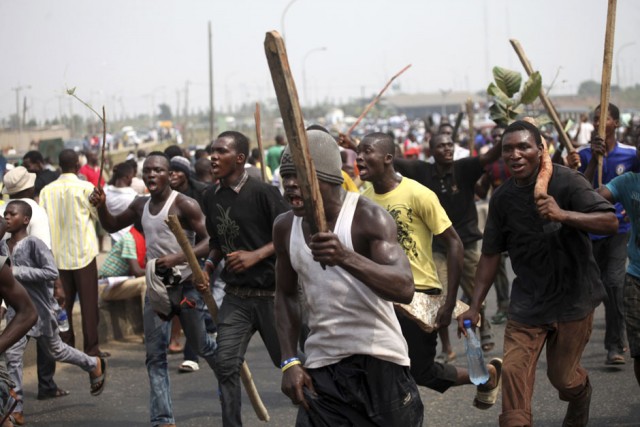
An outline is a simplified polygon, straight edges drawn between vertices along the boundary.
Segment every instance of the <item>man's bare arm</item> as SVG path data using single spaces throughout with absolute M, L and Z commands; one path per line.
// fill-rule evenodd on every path
M 196 201 L 187 197 L 179 195 L 176 203 L 180 210 L 180 213 L 179 217 L 184 227 L 194 231 L 199 241 L 194 247 L 194 252 L 197 257 L 205 257 L 209 252 L 209 236 L 205 224 L 205 217 L 200 207 Z
M 360 198 L 352 226 L 352 236 L 354 236 L 354 248 L 357 240 L 363 240 L 366 244 L 368 252 L 367 256 L 352 250 L 345 248 L 334 233 L 326 232 L 316 233 L 311 239 L 310 246 L 315 260 L 323 264 L 331 266 L 339 265 L 356 278 L 361 281 L 381 297 L 392 302 L 405 303 L 410 303 L 413 297 L 414 289 L 414 284 L 409 262 L 404 252 L 397 241 L 397 227 L 392 217 L 383 208 L 364 198 Z
M 133 224 L 135 220 L 141 217 L 143 207 L 147 200 L 147 198 L 140 197 L 133 200 L 125 210 L 118 215 L 114 216 L 109 212 L 106 206 L 106 196 L 102 188 L 96 187 L 89 198 L 90 203 L 96 207 L 101 225 L 107 232 L 112 233 Z
M 21 284 L 16 281 L 11 272 L 9 265 L 5 264 L 0 270 L 0 296 L 5 300 L 7 304 L 14 308 L 16 314 L 14 318 L 9 322 L 4 331 L 0 336 L 0 353 L 4 353 L 9 348 L 24 336 L 36 322 L 38 318 L 35 308 L 27 292 Z
M 463 268 L 464 254 L 464 248 L 459 236 L 453 227 L 454 226 L 450 226 L 442 233 L 435 237 L 447 247 L 447 283 L 442 285 L 447 285 L 447 296 L 446 301 L 439 311 L 436 320 L 437 327 L 447 326 L 450 324 L 452 311 L 455 307 L 458 291 L 461 273 Z
M 501 259 L 501 253 L 495 254 L 482 254 L 478 263 L 474 284 L 474 291 L 469 310 L 461 314 L 458 318 L 458 336 L 466 333 L 463 326 L 464 319 L 470 319 L 473 325 L 477 325 L 479 320 L 479 312 L 488 292 L 492 285 L 497 273 Z

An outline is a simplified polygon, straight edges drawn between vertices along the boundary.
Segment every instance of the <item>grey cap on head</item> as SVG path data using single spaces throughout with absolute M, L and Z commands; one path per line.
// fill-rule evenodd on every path
M 318 180 L 330 183 L 341 185 L 343 181 L 342 173 L 341 169 L 342 165 L 339 148 L 337 143 L 331 135 L 325 132 L 318 130 L 309 130 L 307 134 L 309 149 L 316 171 Z M 290 149 L 290 145 L 287 145 L 283 152 L 280 168 L 280 176 L 289 173 L 296 173 L 296 171 Z

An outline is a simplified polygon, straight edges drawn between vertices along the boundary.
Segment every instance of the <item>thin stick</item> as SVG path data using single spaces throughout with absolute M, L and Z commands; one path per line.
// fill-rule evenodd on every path
M 299 186 L 301 191 L 306 213 L 305 218 L 309 223 L 312 234 L 327 230 L 326 219 L 315 168 L 309 150 L 307 135 L 304 125 L 304 120 L 298 98 L 297 91 L 290 68 L 284 42 L 278 31 L 271 31 L 266 34 L 264 45 L 266 55 L 278 101 L 280 111 L 296 171 Z
M 472 153 L 476 152 L 475 141 L 474 117 L 473 106 L 473 101 L 469 98 L 466 103 L 466 112 L 468 117 L 469 129 L 469 144 L 470 156 L 472 157 L 475 155 Z
M 381 97 L 394 80 L 402 74 L 409 68 L 412 66 L 409 64 L 392 77 L 374 99 L 369 103 L 365 109 L 361 114 L 356 121 L 349 129 L 346 133 L 348 137 L 371 109 L 381 98 Z
M 201 269 L 192 247 L 188 240 L 176 215 L 168 215 L 166 222 L 175 237 L 187 259 L 187 261 L 192 271 L 195 283 L 206 283 L 205 276 Z M 269 421 L 270 417 L 267 410 L 262 401 L 251 375 L 247 362 L 244 360 L 240 373 L 243 384 L 257 416 L 262 421 Z M 199 295 L 201 295 L 214 321 L 217 322 L 218 309 L 214 299 L 210 292 L 204 292 Z
M 264 162 L 262 137 L 261 132 L 261 126 L 260 105 L 257 101 L 256 104 L 254 116 L 256 131 L 256 137 L 259 150 L 259 160 L 261 168 L 261 174 L 263 182 L 267 182 L 266 171 L 266 166 Z
M 546 94 L 543 88 L 540 88 L 539 97 L 546 110 L 550 117 L 559 136 L 559 141 L 569 153 L 576 151 L 563 127 L 557 112 L 555 108 Z M 529 77 L 534 71 L 530 62 L 526 56 L 522 47 L 518 40 L 514 39 L 510 39 L 510 42 L 519 58 Z
M 606 137 L 606 123 L 608 115 L 608 109 L 610 97 L 610 93 L 614 40 L 615 28 L 616 10 L 617 0 L 608 0 L 608 4 L 604 50 L 601 85 L 600 113 L 598 134 L 604 141 Z M 598 156 L 598 188 L 602 186 L 603 162 L 602 156 Z
M 457 140 L 457 138 L 462 119 L 464 115 L 464 111 L 460 111 L 457 115 L 453 130 L 452 137 L 452 139 L 455 143 Z
M 105 160 L 106 135 L 106 115 L 105 108 L 103 105 L 102 110 L 102 115 L 103 135 L 101 155 L 101 158 L 99 174 L 97 186 L 101 189 L 101 185 Z

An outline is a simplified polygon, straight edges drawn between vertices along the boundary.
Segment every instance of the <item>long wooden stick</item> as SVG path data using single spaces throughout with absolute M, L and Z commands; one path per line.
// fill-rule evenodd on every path
M 466 103 L 466 112 L 468 117 L 469 131 L 469 142 L 468 144 L 470 152 L 470 156 L 473 157 L 476 151 L 475 146 L 475 137 L 474 118 L 473 103 L 471 99 L 469 98 Z
M 543 88 L 540 88 L 539 97 L 546 110 L 550 117 L 559 136 L 559 141 L 569 153 L 576 151 L 563 127 L 558 114 L 555 108 L 545 93 Z M 530 62 L 526 56 L 522 47 L 519 41 L 515 39 L 510 39 L 511 44 L 519 58 L 529 77 L 534 71 Z
M 192 247 L 188 240 L 176 215 L 168 215 L 167 224 L 175 236 L 180 246 L 186 257 L 196 283 L 206 283 L 205 276 L 201 269 Z M 246 361 L 244 361 L 241 367 L 240 375 L 246 391 L 258 418 L 262 421 L 269 421 L 270 417 L 266 408 L 253 381 L 251 372 Z M 210 292 L 203 292 L 201 295 L 214 321 L 217 321 L 218 309 L 214 299 Z
M 604 50 L 601 87 L 600 112 L 598 134 L 602 139 L 606 141 L 606 124 L 608 116 L 608 109 L 610 97 L 610 92 L 612 68 L 615 27 L 617 0 L 608 0 L 608 5 L 606 26 Z M 602 156 L 598 156 L 598 188 L 602 186 L 603 162 Z
M 254 116 L 255 122 L 256 134 L 256 138 L 259 150 L 259 160 L 261 167 L 261 174 L 263 182 L 267 182 L 266 171 L 266 166 L 264 162 L 263 147 L 261 129 L 261 124 L 260 105 L 257 101 L 256 103 Z
M 412 64 L 406 66 L 391 78 L 378 94 L 367 106 L 355 122 L 349 129 L 346 134 L 348 137 L 371 109 L 381 98 L 381 97 L 391 84 L 392 82 L 409 68 L 410 68 Z
M 309 150 L 307 136 L 304 125 L 304 121 L 298 98 L 297 91 L 290 68 L 287 54 L 283 39 L 277 31 L 266 32 L 264 44 L 265 51 L 278 101 L 280 112 L 287 137 L 293 161 L 296 168 L 297 179 L 302 195 L 306 212 L 306 218 L 313 234 L 319 231 L 327 231 L 326 219 L 315 168 Z
M 464 115 L 464 111 L 460 111 L 457 115 L 453 130 L 452 137 L 452 139 L 455 143 L 457 140 L 457 138 L 460 126 Z
M 102 110 L 102 116 L 101 118 L 103 126 L 103 138 L 102 145 L 101 158 L 99 174 L 97 185 L 98 188 L 102 188 L 101 184 L 103 173 L 103 171 L 105 160 L 106 134 L 106 115 L 105 108 L 103 105 Z

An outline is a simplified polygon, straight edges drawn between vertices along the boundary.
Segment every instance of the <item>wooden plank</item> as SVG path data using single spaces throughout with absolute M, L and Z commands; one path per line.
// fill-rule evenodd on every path
M 606 141 L 606 123 L 608 115 L 608 108 L 610 100 L 610 92 L 612 68 L 616 12 L 617 0 L 608 0 L 608 5 L 605 38 L 601 86 L 600 112 L 598 134 L 602 139 Z M 602 186 L 603 162 L 602 156 L 598 156 L 598 188 Z
M 310 225 L 312 233 L 320 231 L 327 231 L 326 219 L 321 195 L 314 165 L 310 155 L 303 117 L 299 102 L 297 91 L 290 68 L 287 54 L 283 39 L 277 31 L 271 31 L 266 34 L 264 45 L 265 51 L 278 101 L 280 111 L 297 175 L 297 179 L 302 195 L 306 212 L 306 219 Z
M 263 146 L 262 139 L 261 128 L 261 124 L 260 105 L 257 101 L 256 104 L 254 116 L 256 131 L 256 138 L 258 146 L 259 152 L 259 160 L 261 168 L 261 174 L 263 182 L 267 182 L 266 171 L 266 166 L 264 162 Z
M 466 111 L 468 119 L 469 133 L 469 139 L 468 148 L 470 151 L 470 156 L 473 157 L 476 151 L 475 142 L 474 116 L 473 105 L 471 98 L 466 101 Z

